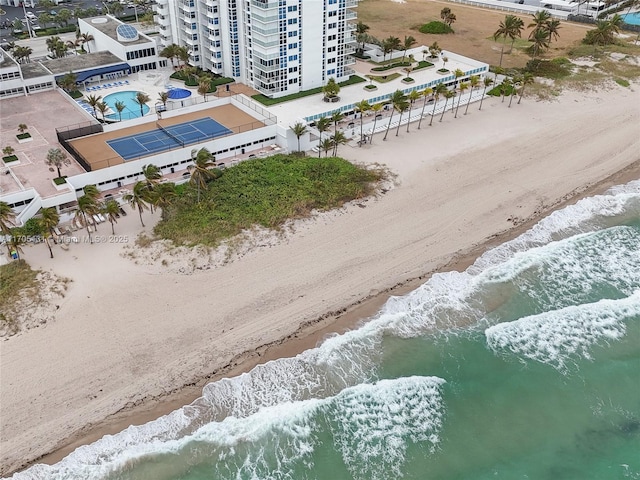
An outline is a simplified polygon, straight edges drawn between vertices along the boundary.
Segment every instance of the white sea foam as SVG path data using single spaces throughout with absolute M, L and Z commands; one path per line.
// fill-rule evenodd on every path
M 640 290 L 629 297 L 618 300 L 601 300 L 595 303 L 572 306 L 532 316 L 522 318 L 517 321 L 495 325 L 486 330 L 485 334 L 488 345 L 495 353 L 502 354 L 509 351 L 521 358 L 526 358 L 550 365 L 562 372 L 567 372 L 570 364 L 580 358 L 591 359 L 590 350 L 596 345 L 621 339 L 626 331 L 625 320 L 640 316 Z
M 64 461 L 52 466 L 40 465 L 29 470 L 31 478 L 55 480 L 68 479 L 138 478 L 131 468 L 138 467 L 152 456 L 154 461 L 145 463 L 145 478 L 168 480 L 178 476 L 201 459 L 205 460 L 215 458 L 212 468 L 215 478 L 254 478 L 264 480 L 300 480 L 300 470 L 312 471 L 313 465 L 312 455 L 318 443 L 317 433 L 321 425 L 329 425 L 330 433 L 354 479 L 395 479 L 403 466 L 407 442 L 427 443 L 431 449 L 438 443 L 438 433 L 441 428 L 444 410 L 440 389 L 445 380 L 435 377 L 409 377 L 350 387 L 332 397 L 285 403 L 262 409 L 246 418 L 228 417 L 221 422 L 212 422 L 181 438 L 163 441 L 157 440 L 139 443 L 100 463 L 91 465 Z M 16 474 L 15 479 L 22 478 L 22 474 Z
M 435 377 L 409 377 L 398 380 L 383 380 L 374 385 L 362 385 L 343 391 L 332 404 L 331 413 L 337 417 L 331 422 L 334 439 L 354 480 L 385 479 L 396 479 L 401 477 L 408 443 L 427 443 L 431 451 L 438 445 L 444 414 L 444 407 L 440 389 L 445 380 Z
M 505 262 L 515 254 L 538 246 L 545 245 L 553 241 L 579 234 L 593 231 L 610 226 L 610 219 L 616 217 L 627 215 L 631 218 L 638 218 L 640 214 L 640 181 L 635 181 L 619 186 L 605 194 L 582 199 L 575 204 L 553 212 L 520 236 L 489 251 L 476 260 L 467 270 L 470 274 L 477 274 L 492 266 Z

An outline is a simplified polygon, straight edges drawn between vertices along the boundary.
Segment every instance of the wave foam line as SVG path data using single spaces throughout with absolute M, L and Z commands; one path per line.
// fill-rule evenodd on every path
M 620 300 L 601 300 L 595 303 L 572 306 L 550 312 L 522 318 L 517 321 L 495 325 L 485 330 L 487 344 L 497 354 L 510 352 L 516 355 L 550 365 L 562 373 L 567 373 L 570 361 L 580 358 L 591 359 L 590 350 L 593 346 L 621 339 L 626 331 L 625 320 L 640 317 L 640 290 L 631 296 Z
M 98 465 L 81 465 L 64 462 L 51 466 L 40 465 L 29 470 L 36 475 L 28 477 L 53 480 L 72 479 L 136 478 L 134 470 L 148 459 L 154 460 L 144 465 L 146 478 L 166 480 L 179 476 L 200 460 L 212 463 L 213 479 L 254 478 L 264 480 L 300 480 L 300 470 L 313 471 L 312 455 L 320 445 L 316 432 L 326 427 L 354 480 L 395 479 L 401 472 L 408 443 L 426 443 L 432 451 L 438 444 L 445 411 L 441 390 L 444 380 L 440 378 L 415 376 L 350 387 L 331 397 L 284 403 L 262 409 L 246 418 L 228 417 L 222 421 L 206 424 L 193 433 L 182 438 L 139 444 Z M 18 473 L 14 478 L 23 478 Z

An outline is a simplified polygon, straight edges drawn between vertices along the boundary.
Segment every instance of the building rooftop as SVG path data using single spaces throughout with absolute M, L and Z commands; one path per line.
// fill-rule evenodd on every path
M 43 66 L 37 61 L 32 60 L 31 63 L 25 63 L 21 65 L 22 75 L 23 73 L 23 78 L 28 79 L 40 77 L 50 75 L 51 73 L 48 69 Z
M 132 45 L 148 43 L 153 41 L 146 37 L 140 32 L 137 33 L 140 35 L 135 35 L 131 32 L 136 28 L 128 24 L 124 24 L 112 17 L 108 16 L 101 16 L 83 19 L 87 23 L 101 32 L 113 39 L 124 45 Z M 118 27 L 120 27 L 120 32 L 118 32 Z
M 71 71 L 79 71 L 113 64 L 122 63 L 122 60 L 108 51 L 102 51 L 93 53 L 78 55 L 73 55 L 58 59 L 44 60 L 39 61 L 48 70 L 55 75 L 65 74 Z

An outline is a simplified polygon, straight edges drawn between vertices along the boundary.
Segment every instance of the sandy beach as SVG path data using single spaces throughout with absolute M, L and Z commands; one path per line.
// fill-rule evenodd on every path
M 373 145 L 340 148 L 339 155 L 356 162 L 386 164 L 397 176 L 397 185 L 383 194 L 297 224 L 291 234 L 259 245 L 223 266 L 186 255 L 173 258 L 167 267 L 126 256 L 141 228 L 135 211 L 115 225 L 120 242 L 72 244 L 67 252 L 56 246 L 54 260 L 42 244 L 27 248 L 24 257 L 32 266 L 73 279 L 51 322 L 1 342 L 1 474 L 7 474 L 57 450 L 47 461 L 55 461 L 71 448 L 132 424 L 142 423 L 198 397 L 202 385 L 217 376 L 234 374 L 273 357 L 291 355 L 318 342 L 327 331 L 343 331 L 374 312 L 387 296 L 411 289 L 438 268 L 464 268 L 475 256 L 576 196 L 605 190 L 608 185 L 640 177 L 640 95 L 636 87 L 611 86 L 597 91 L 564 93 L 553 102 L 539 102 L 525 98 L 520 106 L 488 98 L 480 111 L 472 104 L 467 115 L 446 114 L 442 124 L 402 127 L 398 137 L 393 130 L 385 143 L 378 134 Z M 102 224 L 98 233 L 108 238 L 111 226 Z M 145 214 L 148 233 L 157 219 Z

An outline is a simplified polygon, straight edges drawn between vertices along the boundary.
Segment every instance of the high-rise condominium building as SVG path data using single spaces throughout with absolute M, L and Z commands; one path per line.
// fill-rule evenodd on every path
M 187 46 L 190 52 L 190 64 L 221 75 L 231 77 L 254 88 L 267 96 L 278 97 L 322 86 L 332 77 L 339 82 L 345 80 L 355 72 L 348 66 L 356 62 L 353 56 L 356 45 L 356 8 L 359 0 L 157 0 L 155 20 L 160 29 L 162 46 L 173 44 Z

